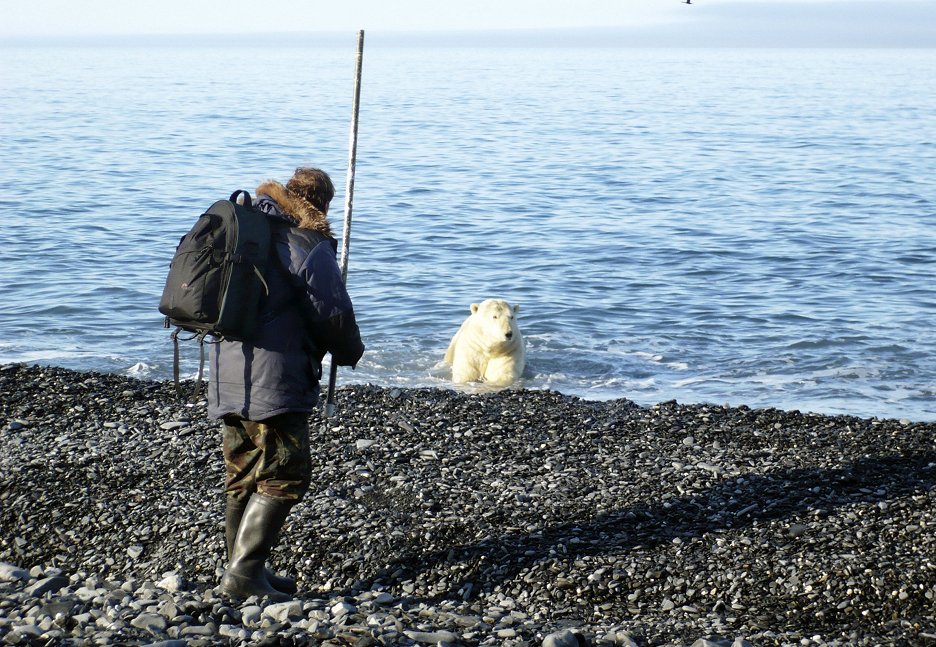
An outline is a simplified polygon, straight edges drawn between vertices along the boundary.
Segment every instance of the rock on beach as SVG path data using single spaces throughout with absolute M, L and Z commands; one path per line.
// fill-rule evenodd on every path
M 546 391 L 511 390 L 482 394 L 358 385 L 339 388 L 337 417 L 310 416 L 314 478 L 307 498 L 292 511 L 271 566 L 297 578 L 301 593 L 290 603 L 225 598 L 216 587 L 224 565 L 222 467 L 219 425 L 206 417 L 204 402 L 178 401 L 172 383 L 38 366 L 0 366 L 0 645 L 647 645 L 936 645 L 936 424 L 669 401 L 645 408 L 625 399 L 595 402 Z

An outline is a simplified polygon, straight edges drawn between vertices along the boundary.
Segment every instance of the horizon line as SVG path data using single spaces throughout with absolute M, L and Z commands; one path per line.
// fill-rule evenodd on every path
M 457 47 L 472 46 L 495 47 L 662 48 L 789 49 L 929 49 L 936 46 L 929 38 L 899 42 L 892 36 L 870 37 L 865 33 L 829 42 L 810 34 L 796 38 L 778 33 L 776 39 L 732 37 L 724 33 L 699 33 L 683 30 L 684 25 L 670 25 L 671 31 L 658 25 L 642 28 L 628 26 L 440 29 L 434 30 L 399 30 L 363 29 L 370 45 L 378 47 Z M 306 46 L 332 46 L 353 43 L 359 30 L 324 30 L 239 32 L 67 33 L 0 35 L 0 48 L 20 46 L 140 46 L 167 45 L 208 46 L 237 44 L 250 45 L 270 45 L 272 41 L 283 47 Z

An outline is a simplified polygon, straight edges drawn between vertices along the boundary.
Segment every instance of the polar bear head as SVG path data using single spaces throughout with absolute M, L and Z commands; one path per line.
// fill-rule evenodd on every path
M 472 325 L 488 348 L 504 352 L 523 343 L 520 331 L 515 316 L 519 309 L 519 305 L 512 306 L 506 301 L 499 299 L 487 299 L 478 304 L 474 303 L 470 305 Z

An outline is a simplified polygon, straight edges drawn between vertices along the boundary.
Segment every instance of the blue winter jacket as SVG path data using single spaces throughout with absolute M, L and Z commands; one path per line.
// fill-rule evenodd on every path
M 208 400 L 208 414 L 216 419 L 233 413 L 247 420 L 258 421 L 286 412 L 311 412 L 318 404 L 322 371 L 321 361 L 327 351 L 332 353 L 332 361 L 341 366 L 355 367 L 364 350 L 350 298 L 345 288 L 336 259 L 337 242 L 331 237 L 320 232 L 297 227 L 272 198 L 259 194 L 255 207 L 267 213 L 271 225 L 272 249 L 265 276 L 270 291 L 262 304 L 260 328 L 251 344 L 225 340 L 214 344 L 210 356 Z

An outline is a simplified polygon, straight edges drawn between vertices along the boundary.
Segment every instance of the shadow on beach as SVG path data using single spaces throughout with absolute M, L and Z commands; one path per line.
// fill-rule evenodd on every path
M 541 560 L 554 556 L 569 558 L 620 554 L 638 547 L 651 547 L 719 532 L 741 529 L 762 523 L 793 518 L 802 513 L 810 513 L 821 518 L 847 506 L 883 505 L 888 501 L 927 491 L 936 486 L 936 452 L 919 452 L 901 456 L 896 455 L 864 457 L 838 469 L 794 469 L 731 478 L 703 493 L 650 502 L 595 516 L 591 519 L 567 522 L 526 533 L 510 533 L 424 554 L 405 554 L 389 565 L 382 573 L 404 573 L 403 580 L 437 564 L 461 562 L 470 566 L 461 581 L 453 582 L 435 597 L 441 599 L 465 592 L 464 584 L 478 577 L 488 589 L 512 579 Z M 808 531 L 805 526 L 791 529 L 775 539 L 786 542 Z

